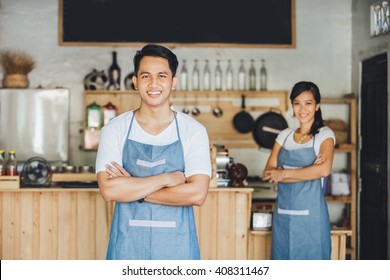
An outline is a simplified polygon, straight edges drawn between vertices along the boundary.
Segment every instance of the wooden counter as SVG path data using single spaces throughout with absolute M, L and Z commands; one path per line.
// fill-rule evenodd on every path
M 270 260 L 271 249 L 272 231 L 251 231 L 250 233 L 248 245 L 248 259 L 253 260 Z M 352 234 L 352 230 L 331 230 L 331 244 L 332 248 L 331 259 L 334 260 L 345 260 L 346 252 L 346 238 Z
M 0 259 L 4 260 L 9 259 L 60 259 L 64 260 L 73 259 L 105 259 L 114 204 L 105 202 L 102 198 L 98 189 L 40 188 L 19 188 L 17 189 L 0 189 L 0 207 L 1 211 L 0 236 Z M 249 188 L 210 188 L 205 204 L 201 207 L 194 207 L 202 259 L 246 259 L 248 254 L 247 248 L 250 219 L 251 196 L 253 189 Z

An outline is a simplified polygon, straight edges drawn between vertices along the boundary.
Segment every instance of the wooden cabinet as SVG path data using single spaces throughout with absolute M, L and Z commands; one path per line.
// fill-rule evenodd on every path
M 272 231 L 251 231 L 249 236 L 248 249 L 248 260 L 269 260 L 271 256 L 271 251 Z M 351 236 L 351 230 L 331 230 L 331 244 L 332 248 L 331 259 L 334 260 L 345 260 L 346 256 L 346 242 L 347 238 Z
M 205 204 L 200 207 L 194 207 L 195 215 L 195 220 L 197 227 L 201 257 L 204 260 L 235 260 L 233 259 L 243 260 L 247 259 L 248 252 L 247 248 L 251 211 L 252 188 L 210 188 Z
M 108 243 L 110 226 L 114 207 L 114 203 L 108 203 L 103 200 L 98 189 L 35 188 L 23 188 L 19 189 L 0 189 L 0 260 L 24 260 L 53 259 L 68 260 L 81 259 L 86 260 L 105 259 Z M 200 250 L 202 259 L 246 259 L 249 228 L 251 197 L 252 189 L 248 188 L 237 189 L 231 188 L 210 188 L 205 204 L 201 207 L 194 207 Z

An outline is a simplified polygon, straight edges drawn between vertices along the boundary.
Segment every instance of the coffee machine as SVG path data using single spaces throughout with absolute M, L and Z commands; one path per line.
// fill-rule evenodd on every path
M 214 151 L 214 156 L 212 156 L 213 174 L 216 178 L 217 183 L 217 187 L 226 187 L 230 186 L 230 181 L 228 171 L 229 173 L 229 168 L 232 164 L 234 160 L 230 157 L 228 149 L 223 145 L 213 145 L 212 151 Z

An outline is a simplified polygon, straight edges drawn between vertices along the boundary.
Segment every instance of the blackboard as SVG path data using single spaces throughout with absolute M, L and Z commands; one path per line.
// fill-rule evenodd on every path
M 59 45 L 138 45 L 146 43 L 161 43 L 173 45 L 221 46 L 288 47 L 295 48 L 295 0 L 151 0 L 59 0 Z

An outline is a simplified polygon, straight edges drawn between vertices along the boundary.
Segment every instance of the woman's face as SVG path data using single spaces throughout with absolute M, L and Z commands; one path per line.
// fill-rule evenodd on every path
M 301 124 L 311 124 L 314 122 L 314 118 L 315 112 L 319 109 L 320 105 L 321 104 L 316 104 L 316 102 L 314 98 L 313 93 L 309 91 L 304 91 L 295 98 L 292 102 L 293 109 L 294 115 L 298 120 Z

